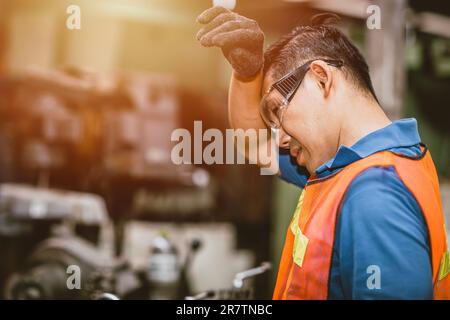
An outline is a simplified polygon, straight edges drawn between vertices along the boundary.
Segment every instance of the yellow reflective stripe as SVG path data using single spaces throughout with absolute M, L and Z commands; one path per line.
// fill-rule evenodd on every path
M 442 256 L 439 270 L 438 281 L 439 281 L 445 278 L 450 272 L 450 252 L 448 251 L 446 251 L 443 256 Z
M 298 227 L 298 222 L 300 214 L 301 209 L 303 204 L 303 200 L 306 192 L 303 189 L 300 195 L 299 200 L 297 204 L 291 224 L 291 230 L 294 235 L 296 234 L 296 227 Z
M 301 194 L 296 208 L 294 214 L 290 227 L 292 232 L 294 236 L 293 253 L 293 259 L 294 263 L 301 267 L 303 262 L 307 246 L 309 239 L 302 233 L 298 223 L 299 218 L 303 203 L 305 193 L 304 189 Z
M 302 267 L 303 262 L 306 251 L 307 245 L 309 240 L 301 231 L 299 227 L 295 236 L 295 237 L 293 249 L 293 259 L 294 263 L 298 265 L 300 267 Z

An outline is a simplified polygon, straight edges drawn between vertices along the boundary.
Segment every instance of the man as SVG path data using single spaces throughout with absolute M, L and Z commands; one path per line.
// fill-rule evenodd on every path
M 278 159 L 280 178 L 304 188 L 287 233 L 273 299 L 441 299 L 449 297 L 449 259 L 437 176 L 429 151 L 421 143 L 415 119 L 407 119 L 391 122 L 380 107 L 371 83 L 367 63 L 354 45 L 337 29 L 324 23 L 329 16 L 320 15 L 308 26 L 297 27 L 275 43 L 263 54 L 264 35 L 256 22 L 220 7 L 214 7 L 203 12 L 197 19 L 203 26 L 197 36 L 202 45 L 220 47 L 233 68 L 229 94 L 229 112 L 231 125 L 235 128 L 280 129 L 280 148 L 289 149 L 289 154 L 281 154 Z

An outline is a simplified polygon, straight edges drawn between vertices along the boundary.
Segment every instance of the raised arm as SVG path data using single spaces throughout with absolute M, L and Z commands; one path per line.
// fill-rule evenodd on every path
M 259 108 L 263 78 L 262 69 L 264 62 L 263 58 L 264 34 L 256 21 L 247 18 L 221 7 L 214 7 L 202 12 L 196 21 L 204 25 L 197 34 L 197 38 L 204 47 L 219 47 L 233 68 L 233 72 L 230 82 L 228 104 L 229 120 L 232 128 L 245 130 L 252 129 L 267 129 L 259 113 Z M 270 134 L 267 134 L 267 139 L 258 142 L 258 149 L 263 148 L 267 149 L 270 145 Z M 250 153 L 259 154 L 259 150 L 240 150 L 248 158 Z M 274 153 L 270 152 L 272 167 L 277 160 Z M 258 156 L 258 164 L 264 166 L 267 162 L 263 163 Z
M 266 127 L 259 113 L 259 105 L 261 97 L 261 90 L 263 78 L 261 70 L 256 76 L 250 80 L 244 81 L 240 79 L 234 70 L 230 80 L 228 103 L 228 108 L 230 125 L 234 128 L 240 128 L 245 130 L 250 128 L 265 129 Z

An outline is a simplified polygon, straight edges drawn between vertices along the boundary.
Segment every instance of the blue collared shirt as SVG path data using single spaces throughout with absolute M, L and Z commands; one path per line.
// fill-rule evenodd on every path
M 431 299 L 433 295 L 432 270 L 427 227 L 420 208 L 414 197 L 400 179 L 394 168 L 385 168 L 375 167 L 365 171 L 352 181 L 337 220 L 329 287 L 329 299 Z M 321 178 L 335 173 L 353 162 L 366 157 L 374 153 L 387 150 L 409 156 L 421 155 L 420 140 L 416 119 L 402 119 L 367 135 L 350 147 L 341 146 L 334 157 L 316 169 L 316 175 Z M 289 154 L 280 154 L 280 166 L 281 178 L 303 188 L 308 178 L 306 170 L 297 166 Z

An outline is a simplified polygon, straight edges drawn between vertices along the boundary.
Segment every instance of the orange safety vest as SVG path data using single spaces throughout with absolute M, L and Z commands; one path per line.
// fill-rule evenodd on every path
M 426 221 L 429 237 L 435 299 L 450 299 L 450 256 L 447 250 L 446 236 L 437 175 L 432 158 L 423 145 L 421 157 L 408 157 L 387 151 L 379 152 L 351 164 L 337 173 L 324 178 L 310 177 L 300 197 L 299 203 L 287 232 L 286 238 L 273 297 L 275 299 L 327 299 L 336 221 L 347 191 L 352 181 L 365 170 L 372 167 L 394 167 L 400 178 L 418 202 Z

